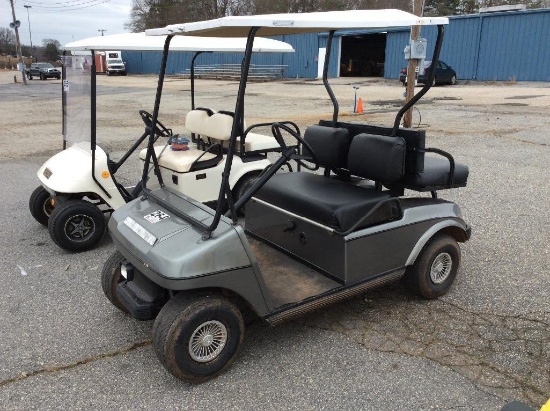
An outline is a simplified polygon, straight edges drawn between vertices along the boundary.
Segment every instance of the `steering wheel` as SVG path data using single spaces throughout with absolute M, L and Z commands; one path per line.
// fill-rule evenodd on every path
M 172 130 L 167 128 L 157 119 L 154 131 L 156 135 L 164 137 L 169 137 L 173 135 Z M 150 131 L 152 127 L 153 121 L 153 116 L 148 112 L 144 110 L 140 110 L 139 113 L 147 129 Z
M 289 158 L 294 160 L 301 166 L 309 170 L 314 171 L 318 169 L 319 167 L 317 158 L 310 144 L 305 141 L 303 137 L 298 134 L 297 132 L 286 125 L 281 123 L 273 123 L 271 127 L 272 133 L 275 138 L 281 147 L 283 151 L 286 151 L 288 148 L 283 138 L 281 133 L 281 129 L 287 132 L 299 142 L 306 149 L 309 154 L 309 157 L 303 154 L 293 153 Z M 303 162 L 304 160 L 310 162 L 314 164 L 314 166 L 309 165 Z

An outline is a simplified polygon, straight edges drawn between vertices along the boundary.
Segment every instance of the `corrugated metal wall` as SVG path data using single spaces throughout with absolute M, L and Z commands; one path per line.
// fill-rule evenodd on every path
M 507 16 L 501 15 L 483 19 L 477 75 L 478 80 L 529 80 L 550 81 L 550 9 L 545 12 L 519 13 Z
M 277 38 L 290 44 L 294 47 L 295 51 L 294 53 L 285 53 L 283 56 L 283 64 L 288 65 L 285 76 L 289 78 L 315 78 L 317 74 L 317 64 L 316 57 L 318 54 L 319 42 L 317 33 L 307 33 L 309 34 L 297 35 L 287 35 L 282 38 Z
M 440 58 L 455 69 L 459 79 L 491 80 L 550 81 L 550 46 L 550 9 L 515 12 L 450 17 L 450 24 L 445 27 L 445 38 Z M 402 51 L 409 40 L 410 31 L 388 32 L 386 47 L 385 78 L 397 78 L 400 69 L 407 65 Z M 428 55 L 432 54 L 437 30 L 433 27 L 423 27 L 421 36 L 428 39 Z
M 537 81 L 550 81 L 550 8 L 526 11 L 450 17 L 450 24 L 445 27 L 445 38 L 440 58 L 456 70 L 459 79 Z M 327 34 L 310 34 L 282 36 L 276 38 L 289 43 L 297 50 L 292 54 L 257 54 L 253 56 L 252 64 L 287 65 L 285 77 L 292 78 L 316 78 L 317 72 L 319 47 L 326 47 Z M 384 78 L 397 79 L 402 67 L 407 65 L 402 51 L 409 40 L 410 33 L 408 29 L 387 31 Z M 162 53 L 123 52 L 123 58 L 127 63 L 129 73 L 139 74 L 158 73 Z M 237 64 L 241 62 L 243 55 L 214 53 L 201 55 L 197 61 L 198 65 L 229 63 Z M 190 53 L 175 53 L 170 55 L 166 72 L 170 74 L 180 73 L 189 68 L 192 56 Z M 340 38 L 335 35 L 329 69 L 329 77 L 338 76 Z M 428 55 L 432 54 L 437 30 L 433 27 L 423 27 L 421 35 L 428 39 Z

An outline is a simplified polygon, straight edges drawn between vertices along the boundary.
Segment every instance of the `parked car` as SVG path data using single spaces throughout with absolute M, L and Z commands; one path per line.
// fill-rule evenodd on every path
M 457 81 L 457 76 L 455 70 L 444 62 L 439 60 L 436 70 L 434 81 L 432 85 L 446 84 L 455 85 Z M 428 77 L 428 73 L 432 62 L 429 60 L 425 60 L 417 78 L 417 82 L 420 83 L 425 84 Z M 406 85 L 407 72 L 407 68 L 405 67 L 401 69 L 401 73 L 399 78 L 403 85 Z
M 49 78 L 53 78 L 60 79 L 61 77 L 61 71 L 53 66 L 52 64 L 43 62 L 41 63 L 32 63 L 30 69 L 26 69 L 25 72 L 30 81 L 34 77 L 38 77 L 42 80 L 45 80 Z

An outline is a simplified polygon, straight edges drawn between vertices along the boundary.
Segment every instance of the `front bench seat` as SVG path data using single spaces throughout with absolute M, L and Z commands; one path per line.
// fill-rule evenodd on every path
M 297 215 L 341 232 L 346 232 L 352 228 L 371 210 L 381 202 L 391 198 L 389 191 L 380 191 L 371 186 L 361 186 L 321 175 L 305 172 L 291 172 L 274 175 L 256 194 L 256 198 Z M 361 134 L 353 139 L 350 146 L 347 161 L 351 174 L 357 176 L 382 182 L 393 182 L 401 178 L 404 172 L 405 150 L 405 141 L 401 138 Z M 306 139 L 319 158 L 332 165 L 342 166 L 341 152 L 334 153 L 336 147 L 344 148 L 345 144 L 310 144 L 315 138 L 314 133 L 307 132 Z M 394 202 L 387 202 L 381 206 L 365 221 L 357 228 L 373 225 L 400 218 L 400 211 L 397 206 L 398 199 Z M 330 127 L 322 127 L 319 134 L 321 142 L 331 133 Z M 341 132 L 342 129 L 332 129 L 333 136 L 340 135 L 340 139 L 347 138 L 347 134 Z M 336 158 L 330 159 L 331 152 Z

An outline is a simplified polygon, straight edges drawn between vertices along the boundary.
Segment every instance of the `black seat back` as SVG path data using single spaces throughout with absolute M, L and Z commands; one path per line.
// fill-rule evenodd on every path
M 317 158 L 319 165 L 328 169 L 338 169 L 347 167 L 347 161 L 349 146 L 349 133 L 347 129 L 314 125 L 307 128 L 304 134 L 304 139 L 312 148 Z M 303 151 L 308 151 L 305 147 Z
M 405 140 L 400 137 L 393 137 L 363 133 L 355 136 L 351 143 L 348 156 L 348 167 L 351 174 L 378 182 L 385 183 L 392 183 L 401 179 L 405 172 L 405 165 L 406 147 Z
M 397 130 L 397 137 L 402 137 L 405 141 L 408 148 L 406 155 L 406 173 L 419 173 L 423 171 L 424 167 L 424 153 L 421 149 L 425 148 L 426 135 L 425 130 L 406 129 L 402 128 Z M 327 120 L 321 120 L 319 124 L 323 126 L 341 127 L 348 129 L 350 141 L 354 139 L 355 136 L 363 133 L 376 135 L 391 136 L 393 131 L 392 128 L 356 123 L 340 122 L 335 123 Z

